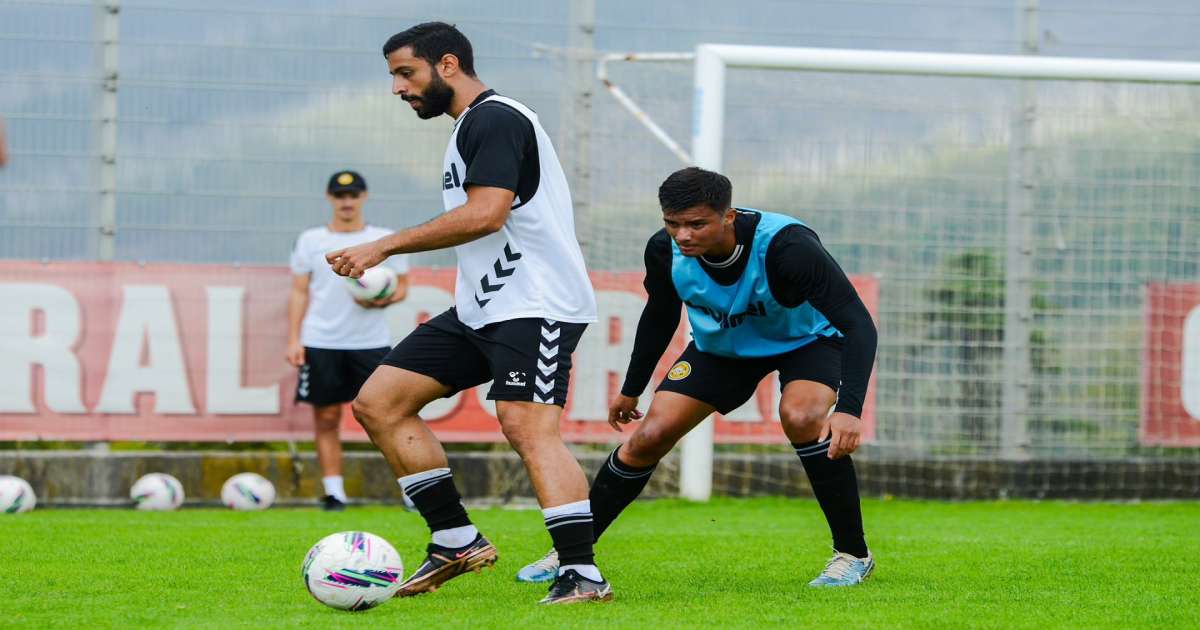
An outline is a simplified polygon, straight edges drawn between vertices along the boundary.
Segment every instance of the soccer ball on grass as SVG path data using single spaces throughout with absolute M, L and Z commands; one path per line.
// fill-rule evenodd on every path
M 23 478 L 7 475 L 0 475 L 0 514 L 12 514 L 30 511 L 36 506 L 36 496 L 32 488 Z
M 234 475 L 227 480 L 222 487 L 221 496 L 222 503 L 231 508 L 239 511 L 262 510 L 266 509 L 272 505 L 276 495 L 275 488 L 271 482 L 257 473 L 247 472 Z
M 150 473 L 139 478 L 131 487 L 130 496 L 138 510 L 155 511 L 169 511 L 174 510 L 181 506 L 184 500 L 184 493 L 181 483 L 173 476 L 163 473 Z
M 367 532 L 348 531 L 330 535 L 317 542 L 309 551 L 304 560 L 301 575 L 310 594 L 321 603 L 340 610 L 359 611 L 375 607 L 393 597 L 402 583 L 403 567 L 399 553 L 385 540 Z

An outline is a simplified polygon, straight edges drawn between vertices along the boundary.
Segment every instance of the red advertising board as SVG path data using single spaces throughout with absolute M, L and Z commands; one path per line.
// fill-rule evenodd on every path
M 1145 445 L 1188 447 L 1200 446 L 1200 284 L 1149 284 L 1146 295 L 1146 340 L 1143 364 L 1143 387 L 1140 441 Z
M 285 363 L 286 305 L 291 273 L 282 267 L 163 264 L 5 262 L 0 267 L 0 374 L 0 440 L 69 440 L 226 441 L 311 439 L 311 415 L 306 406 L 293 404 L 296 371 Z M 571 390 L 561 431 L 569 441 L 605 442 L 623 439 L 605 423 L 608 402 L 617 391 L 627 362 L 644 299 L 640 273 L 592 273 L 601 320 L 586 332 L 575 353 Z M 423 415 L 440 438 L 447 441 L 503 441 L 485 385 L 430 404 Z M 386 310 L 394 339 L 453 304 L 454 270 L 414 269 L 408 299 Z M 749 404 L 716 421 L 717 442 L 783 442 L 777 417 L 778 386 L 769 377 Z M 856 286 L 872 314 L 877 311 L 878 285 L 873 277 L 853 277 Z M 687 340 L 682 327 L 655 374 L 657 383 Z M 874 388 L 872 383 L 864 412 L 867 437 L 874 434 Z M 367 440 L 361 428 L 348 416 L 343 427 L 346 440 Z

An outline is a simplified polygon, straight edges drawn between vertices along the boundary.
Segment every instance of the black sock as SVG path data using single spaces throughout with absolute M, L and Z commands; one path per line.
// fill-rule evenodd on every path
M 581 501 L 571 506 L 578 506 L 577 510 L 544 518 L 547 529 L 551 536 L 555 549 L 558 553 L 560 566 L 576 564 L 594 565 L 593 538 L 593 516 L 587 507 L 588 502 Z
M 819 443 L 815 440 L 804 444 L 792 443 L 804 467 L 817 500 L 828 522 L 832 534 L 834 550 L 864 559 L 869 553 L 864 537 L 860 502 L 856 475 L 852 460 L 848 455 L 838 459 L 828 459 L 829 440 Z
M 454 483 L 452 475 L 448 468 L 439 474 L 403 485 L 404 490 L 415 505 L 432 532 L 470 525 L 471 522 L 461 501 L 461 497 Z
M 594 533 L 597 540 L 618 515 L 641 493 L 656 467 L 635 468 L 620 461 L 617 455 L 619 447 L 613 451 L 600 468 L 591 486 L 589 496 L 594 516 Z

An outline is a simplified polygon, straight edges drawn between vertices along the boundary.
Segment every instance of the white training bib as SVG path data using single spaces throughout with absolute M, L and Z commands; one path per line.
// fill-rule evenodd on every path
M 513 209 L 501 230 L 480 239 L 455 247 L 458 262 L 456 304 L 459 320 L 474 329 L 496 322 L 521 318 L 539 318 L 576 323 L 589 323 L 597 320 L 595 298 L 575 232 L 572 201 L 566 178 L 550 140 L 534 112 L 515 100 L 492 94 L 459 116 L 446 148 L 443 173 L 443 198 L 445 210 L 449 211 L 465 203 L 467 199 L 464 183 L 468 168 L 457 146 L 457 139 L 464 120 L 483 103 L 496 102 L 513 109 L 531 122 L 536 138 L 540 178 L 530 199 L 514 198 Z

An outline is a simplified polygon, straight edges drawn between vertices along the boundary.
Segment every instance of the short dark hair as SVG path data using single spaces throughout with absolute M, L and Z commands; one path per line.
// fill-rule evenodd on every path
M 707 206 L 717 213 L 723 213 L 731 207 L 732 187 L 730 180 L 722 174 L 697 167 L 687 167 L 671 174 L 659 187 L 658 195 L 661 208 L 664 213 L 680 211 L 699 205 Z
M 470 41 L 453 25 L 442 22 L 426 22 L 412 27 L 390 37 L 382 48 L 384 57 L 403 47 L 411 47 L 415 57 L 424 59 L 432 65 L 440 61 L 445 54 L 454 54 L 458 59 L 460 68 L 469 76 L 476 77 L 473 61 L 473 51 Z

